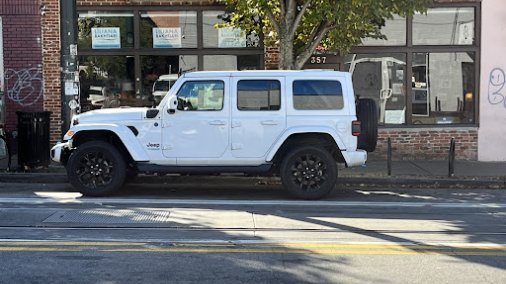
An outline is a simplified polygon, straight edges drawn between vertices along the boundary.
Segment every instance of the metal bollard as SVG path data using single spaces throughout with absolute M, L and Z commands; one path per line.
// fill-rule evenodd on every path
M 387 141 L 387 172 L 388 176 L 391 176 L 392 164 L 392 153 L 391 138 L 389 137 Z
M 455 138 L 452 138 L 450 142 L 449 154 L 448 177 L 453 177 L 454 175 L 455 154 Z

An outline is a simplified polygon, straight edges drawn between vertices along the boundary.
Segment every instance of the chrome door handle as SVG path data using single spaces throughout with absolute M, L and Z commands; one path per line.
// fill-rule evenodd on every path
M 266 121 L 261 121 L 261 124 L 264 125 L 278 125 L 279 123 L 279 121 L 269 120 L 264 120 Z
M 222 125 L 226 125 L 226 122 L 221 120 L 212 120 L 214 121 L 209 121 L 209 124 L 212 125 L 218 125 L 216 126 Z

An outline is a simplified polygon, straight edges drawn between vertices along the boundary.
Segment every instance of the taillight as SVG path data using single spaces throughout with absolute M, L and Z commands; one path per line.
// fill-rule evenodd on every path
M 361 132 L 361 122 L 357 120 L 353 120 L 355 121 L 352 121 L 352 135 L 355 136 L 360 136 Z

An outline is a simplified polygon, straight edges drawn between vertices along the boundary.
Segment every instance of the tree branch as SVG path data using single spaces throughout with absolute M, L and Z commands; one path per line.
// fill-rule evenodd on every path
M 296 69 L 301 69 L 305 63 L 310 57 L 313 53 L 316 48 L 326 34 L 333 26 L 327 21 L 321 23 L 318 27 L 314 28 L 310 36 L 308 41 L 304 47 L 301 53 L 297 55 L 295 61 L 294 66 L 295 64 Z
M 294 0 L 288 0 L 288 4 L 286 9 L 288 13 L 289 12 L 293 12 L 296 8 L 296 2 L 298 1 Z
M 276 20 L 274 15 L 271 10 L 266 10 L 266 14 L 270 21 L 272 25 L 278 34 L 280 33 L 280 25 Z
M 301 9 L 297 15 L 291 28 L 289 32 L 291 33 L 289 34 L 294 34 L 302 19 L 305 12 L 310 5 L 312 1 L 313 0 L 307 0 L 301 8 Z
M 278 1 L 280 2 L 280 13 L 282 16 L 283 17 L 285 15 L 286 11 L 286 0 L 282 0 Z

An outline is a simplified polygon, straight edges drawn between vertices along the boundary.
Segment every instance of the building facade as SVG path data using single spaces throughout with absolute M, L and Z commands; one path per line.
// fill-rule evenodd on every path
M 44 97 L 43 86 L 43 74 L 41 40 L 41 23 L 40 6 L 29 0 L 18 0 L 12 1 L 0 0 L 0 75 L 2 79 L 0 82 L 0 125 L 3 129 L 10 130 L 15 130 L 17 123 L 16 111 L 25 111 L 30 112 L 43 110 Z
M 450 139 L 455 137 L 457 158 L 483 161 L 506 160 L 506 131 L 501 128 L 506 118 L 506 100 L 503 87 L 505 79 L 506 55 L 501 55 L 501 50 L 506 44 L 506 5 L 503 0 L 464 0 L 458 1 L 440 0 L 424 14 L 419 14 L 408 18 L 396 17 L 386 21 L 382 29 L 388 40 L 365 39 L 362 44 L 353 48 L 349 54 L 317 53 L 307 63 L 305 68 L 332 69 L 352 72 L 357 96 L 376 99 L 379 112 L 379 147 L 373 155 L 385 156 L 387 138 L 391 139 L 395 159 L 443 159 L 447 157 Z M 264 46 L 262 36 L 253 32 L 224 28 L 218 30 L 215 26 L 226 20 L 225 7 L 214 1 L 165 1 L 119 0 L 111 1 L 77 0 L 78 52 L 80 88 L 77 98 L 83 111 L 100 108 L 126 106 L 152 106 L 158 102 L 157 92 L 163 92 L 179 74 L 196 70 L 239 70 L 276 68 L 278 57 L 276 46 Z M 34 105 L 52 112 L 51 134 L 54 142 L 61 137 L 61 107 L 59 11 L 59 0 L 42 0 L 39 5 L 45 10 L 37 15 L 41 26 L 40 59 L 43 82 L 42 99 Z M 14 100 L 6 98 L 6 127 L 13 130 L 11 108 Z M 10 88 L 4 79 L 6 92 Z

